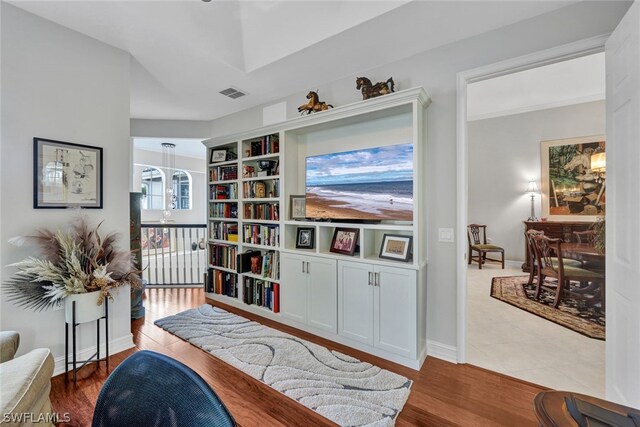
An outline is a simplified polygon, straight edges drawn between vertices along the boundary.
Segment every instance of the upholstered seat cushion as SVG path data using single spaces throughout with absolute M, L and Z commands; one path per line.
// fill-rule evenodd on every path
M 0 390 L 0 413 L 5 414 L 16 414 L 29 413 L 38 414 L 51 412 L 49 397 L 51 386 L 51 379 L 54 368 L 54 361 L 49 349 L 39 348 L 32 351 L 20 357 L 0 364 L 0 377 L 2 381 L 2 386 Z M 50 425 L 50 423 L 43 423 L 39 425 Z
M 580 278 L 584 278 L 586 280 L 602 279 L 603 275 L 599 273 L 577 267 L 564 265 L 564 272 L 566 277 L 577 280 Z
M 479 244 L 477 245 L 471 245 L 472 250 L 473 249 L 485 251 L 502 251 L 504 250 L 500 246 L 488 244 Z
M 583 263 L 577 260 L 568 258 L 563 258 L 563 265 L 566 271 L 567 267 L 582 267 Z M 558 264 L 558 259 L 554 257 L 553 256 L 552 261 L 556 267 Z

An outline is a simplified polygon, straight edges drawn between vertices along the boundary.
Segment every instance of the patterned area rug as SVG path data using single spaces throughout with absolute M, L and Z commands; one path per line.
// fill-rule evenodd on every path
M 345 426 L 392 426 L 408 398 L 412 381 L 404 377 L 351 357 L 268 327 L 218 308 L 206 305 L 158 320 L 155 324 L 217 357 L 340 425 Z
M 605 314 L 600 311 L 598 307 L 590 307 L 582 305 L 578 301 L 568 298 L 561 302 L 557 310 L 552 305 L 554 296 L 546 290 L 542 290 L 540 302 L 535 300 L 535 284 L 531 286 L 527 285 L 528 276 L 512 276 L 510 277 L 496 277 L 492 278 L 491 296 L 577 332 L 594 339 L 605 340 Z

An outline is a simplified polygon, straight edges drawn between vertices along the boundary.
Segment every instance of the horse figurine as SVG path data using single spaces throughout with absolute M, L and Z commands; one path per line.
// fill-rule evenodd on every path
M 306 113 L 311 114 L 312 112 L 325 111 L 329 109 L 329 108 L 333 108 L 333 105 L 329 104 L 320 101 L 318 96 L 317 91 L 310 91 L 305 98 L 309 99 L 309 102 L 298 107 L 298 111 L 303 115 Z
M 356 82 L 356 89 L 361 91 L 363 98 L 363 100 L 388 94 L 394 92 L 394 82 L 392 76 L 385 82 L 379 82 L 373 85 L 369 79 L 365 77 L 357 77 Z

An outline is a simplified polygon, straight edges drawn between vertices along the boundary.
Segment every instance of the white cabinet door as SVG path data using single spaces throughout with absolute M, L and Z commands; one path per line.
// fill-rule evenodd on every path
M 333 333 L 337 333 L 337 276 L 336 272 L 337 264 L 337 260 L 307 257 L 308 295 L 307 323 L 311 326 Z
M 307 315 L 307 284 L 308 276 L 306 272 L 306 265 L 307 257 L 283 253 L 281 256 L 281 274 L 280 297 L 280 311 L 282 316 L 304 323 L 306 323 Z
M 372 281 L 373 271 L 373 265 L 346 261 L 338 261 L 338 334 L 366 344 L 373 345 L 373 330 L 374 326 L 373 317 L 373 285 Z
M 381 266 L 375 266 L 374 317 L 375 321 L 374 328 L 375 333 L 374 346 L 406 357 L 413 358 L 417 357 L 416 353 L 417 333 L 417 283 L 415 270 Z

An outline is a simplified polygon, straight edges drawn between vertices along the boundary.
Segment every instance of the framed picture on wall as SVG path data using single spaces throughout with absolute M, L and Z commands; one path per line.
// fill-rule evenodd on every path
M 552 220 L 574 220 L 593 221 L 599 216 L 604 215 L 606 200 L 606 169 L 605 138 L 603 134 L 594 136 L 546 141 L 541 141 L 541 180 L 542 216 Z
M 227 150 L 225 149 L 214 149 L 216 150 L 211 150 L 210 159 L 209 163 L 223 162 L 227 160 Z
M 35 209 L 47 208 L 52 209 L 61 209 L 74 207 L 99 209 L 103 207 L 103 184 L 102 180 L 103 162 L 103 148 L 35 137 L 34 142 L 34 178 L 33 186 L 34 190 L 33 204 Z
M 412 236 L 408 236 L 388 234 L 384 234 L 380 250 L 379 257 L 394 260 L 408 262 L 411 258 Z

